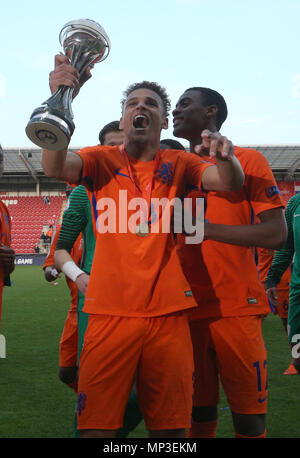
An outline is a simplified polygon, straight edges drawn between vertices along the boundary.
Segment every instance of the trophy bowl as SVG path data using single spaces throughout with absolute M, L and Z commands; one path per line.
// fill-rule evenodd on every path
M 66 149 L 69 143 L 75 128 L 73 120 L 72 103 L 74 89 L 63 85 L 56 90 L 56 92 L 39 107 L 34 110 L 27 125 L 25 130 L 28 137 L 34 144 L 44 149 L 57 151 Z M 71 64 L 75 67 L 80 76 L 79 82 L 83 80 L 87 67 L 104 60 L 109 54 L 111 45 L 108 37 L 105 31 L 101 25 L 94 21 L 89 19 L 72 20 L 64 25 L 59 34 L 59 40 L 62 47 Z

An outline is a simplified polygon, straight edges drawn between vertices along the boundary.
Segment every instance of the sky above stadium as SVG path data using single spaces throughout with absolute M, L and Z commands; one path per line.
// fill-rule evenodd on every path
M 1 43 L 0 92 L 0 141 L 3 147 L 35 147 L 26 136 L 25 128 L 33 110 L 44 102 L 50 94 L 48 83 L 49 73 L 53 67 L 55 54 L 61 51 L 58 36 L 63 25 L 73 19 L 90 18 L 100 23 L 109 35 L 112 47 L 108 58 L 94 67 L 93 76 L 82 89 L 72 106 L 76 128 L 70 143 L 71 147 L 84 146 L 97 144 L 99 130 L 108 122 L 120 118 L 120 102 L 123 92 L 129 84 L 145 80 L 155 81 L 166 87 L 174 107 L 178 98 L 186 88 L 194 86 L 206 86 L 218 91 L 225 97 L 230 114 L 221 131 L 238 145 L 287 144 L 300 144 L 300 66 L 299 33 L 300 0 L 110 0 L 106 1 L 88 0 L 53 0 L 49 2 L 17 0 L 2 2 L 0 35 Z M 170 129 L 163 132 L 162 138 L 173 138 L 171 118 Z

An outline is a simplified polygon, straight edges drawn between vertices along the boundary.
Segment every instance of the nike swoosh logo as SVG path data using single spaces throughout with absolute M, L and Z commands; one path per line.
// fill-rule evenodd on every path
M 262 403 L 266 401 L 267 400 L 267 396 L 263 398 L 259 398 L 258 401 L 258 402 Z
M 125 177 L 130 178 L 130 176 L 122 173 L 118 171 L 121 169 L 120 168 L 116 169 L 115 170 L 116 175 L 117 175 Z
M 293 216 L 295 217 L 300 216 L 300 214 L 294 214 Z

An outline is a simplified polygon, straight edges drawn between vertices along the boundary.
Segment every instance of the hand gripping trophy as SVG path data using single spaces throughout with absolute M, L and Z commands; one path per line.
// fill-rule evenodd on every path
M 66 86 L 60 86 L 55 93 L 38 108 L 34 110 L 26 127 L 26 133 L 30 140 L 41 148 L 45 149 L 58 151 L 67 148 L 75 127 L 71 105 L 73 97 L 73 93 L 74 89 Z M 62 29 L 59 36 L 59 40 L 71 64 L 75 67 L 79 74 L 81 79 L 84 75 L 87 67 L 103 60 L 108 56 L 110 49 L 110 41 L 104 29 L 97 22 L 87 19 L 81 19 L 68 22 Z

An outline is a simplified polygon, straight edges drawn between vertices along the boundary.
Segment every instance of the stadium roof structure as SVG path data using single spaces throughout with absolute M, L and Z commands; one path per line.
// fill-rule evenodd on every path
M 30 172 L 28 166 L 36 175 L 45 175 L 41 164 L 42 150 L 35 148 L 3 148 L 4 154 L 4 172 L 6 175 L 17 174 L 27 174 Z M 75 151 L 80 148 L 72 148 L 71 151 Z
M 266 157 L 271 167 L 276 178 L 284 180 L 300 179 L 300 145 L 243 145 L 244 147 L 258 150 Z M 24 175 L 30 176 L 31 175 L 34 181 L 46 179 L 41 163 L 41 149 L 37 148 L 4 148 L 4 173 L 3 178 L 8 177 Z M 75 151 L 81 148 L 72 147 L 69 151 Z
M 273 170 L 286 170 L 291 168 L 295 166 L 300 170 L 300 145 L 292 145 L 288 146 L 282 145 L 248 145 L 244 147 L 255 149 L 261 152 L 265 156 Z
M 41 164 L 42 150 L 38 148 L 8 148 L 2 147 L 4 154 L 4 172 L 0 181 L 0 192 L 19 192 L 24 191 L 35 192 L 39 195 L 43 191 L 61 191 L 65 190 L 66 184 L 53 178 L 46 177 Z

